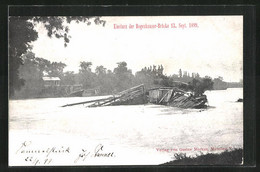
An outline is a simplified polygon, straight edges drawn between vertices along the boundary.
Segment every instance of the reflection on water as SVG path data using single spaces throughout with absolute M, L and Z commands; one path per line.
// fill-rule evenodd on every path
M 37 135 L 68 136 L 78 136 L 86 139 L 102 141 L 112 145 L 122 145 L 130 147 L 134 149 L 137 148 L 147 149 L 166 148 L 211 147 L 242 147 L 243 143 L 243 103 L 236 103 L 238 98 L 243 98 L 243 93 L 241 88 L 235 88 L 226 90 L 210 91 L 206 92 L 208 99 L 209 105 L 215 108 L 201 109 L 183 109 L 158 105 L 151 105 L 112 106 L 92 108 L 86 108 L 85 105 L 81 105 L 61 108 L 65 104 L 95 99 L 98 97 L 64 98 L 47 98 L 43 99 L 11 100 L 9 103 L 9 132 L 14 133 L 17 131 L 22 132 L 26 135 Z

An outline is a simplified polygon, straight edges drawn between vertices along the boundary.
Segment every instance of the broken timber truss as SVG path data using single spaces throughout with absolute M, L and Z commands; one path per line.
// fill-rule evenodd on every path
M 144 85 L 142 84 L 123 91 L 118 93 L 118 94 L 111 96 L 107 98 L 93 100 L 65 105 L 61 107 L 63 107 L 77 105 L 82 104 L 86 104 L 93 103 L 87 106 L 88 107 L 98 107 L 102 106 L 121 105 L 136 105 L 145 104 L 149 102 L 155 104 L 165 105 L 170 106 L 184 108 L 202 108 L 206 107 L 207 99 L 206 95 L 197 96 L 175 87 L 164 87 L 154 88 L 146 91 Z
M 96 107 L 114 105 L 130 105 L 139 104 L 143 104 L 147 103 L 145 95 L 145 89 L 143 84 L 142 84 L 123 91 L 118 93 L 117 95 L 114 95 L 110 97 L 106 98 L 93 100 L 82 102 L 70 104 L 68 104 L 61 107 L 72 106 L 82 104 L 84 104 L 93 103 L 87 106 L 88 107 Z

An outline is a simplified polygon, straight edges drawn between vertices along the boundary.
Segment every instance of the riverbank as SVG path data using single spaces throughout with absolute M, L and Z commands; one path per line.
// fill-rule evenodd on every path
M 203 155 L 199 155 L 195 157 L 191 157 L 185 155 L 187 154 L 175 154 L 175 158 L 177 159 L 163 164 L 161 165 L 242 165 L 243 157 L 243 150 L 241 149 L 236 149 L 229 151 L 225 151 L 221 153 L 217 154 L 210 153 Z

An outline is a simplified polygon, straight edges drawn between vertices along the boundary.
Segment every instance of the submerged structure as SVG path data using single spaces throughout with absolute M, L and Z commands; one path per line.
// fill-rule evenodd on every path
M 196 96 L 195 96 L 190 92 L 185 91 L 175 87 L 160 87 L 147 90 L 145 88 L 143 84 L 142 85 L 136 86 L 118 93 L 115 95 L 111 96 L 107 98 L 93 100 L 65 105 L 61 107 L 72 106 L 82 104 L 91 104 L 86 107 L 94 107 L 118 105 L 134 105 L 145 104 L 149 103 L 170 106 L 174 107 L 187 108 L 202 108 L 206 107 L 207 99 L 206 95 Z
M 155 88 L 148 91 L 150 93 L 149 94 L 148 98 L 150 103 L 159 104 L 176 107 L 185 108 L 201 108 L 205 107 L 207 102 L 207 98 L 206 95 L 198 96 L 194 96 L 191 92 L 187 92 L 178 88 L 174 87 L 158 87 L 160 88 Z

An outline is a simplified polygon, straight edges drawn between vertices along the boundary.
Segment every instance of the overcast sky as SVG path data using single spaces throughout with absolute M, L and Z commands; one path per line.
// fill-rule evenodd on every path
M 89 61 L 93 63 L 92 72 L 99 65 L 103 65 L 108 69 L 112 70 L 117 66 L 117 62 L 123 61 L 127 62 L 129 68 L 133 70 L 133 74 L 137 71 L 146 66 L 163 64 L 166 75 L 177 74 L 180 68 L 189 72 L 197 72 L 202 76 L 208 75 L 212 77 L 222 76 L 225 81 L 238 81 L 243 78 L 242 74 L 243 56 L 243 16 L 180 16 L 163 17 L 102 17 L 101 19 L 106 21 L 105 27 L 93 24 L 89 25 L 82 23 L 72 23 L 69 25 L 71 38 L 70 42 L 65 49 L 63 39 L 47 38 L 46 30 L 40 24 L 37 28 L 40 37 L 33 43 L 33 51 L 37 57 L 41 57 L 52 61 L 63 62 L 68 66 L 64 69 L 67 70 L 78 72 L 80 61 Z M 136 24 L 142 25 L 146 24 L 157 25 L 158 23 L 163 24 L 169 24 L 169 28 L 137 29 Z M 114 24 L 120 25 L 127 25 L 128 29 L 114 29 Z M 198 27 L 194 28 L 189 28 L 189 23 L 197 23 Z M 186 24 L 187 28 L 178 28 L 179 24 Z M 171 23 L 175 23 L 176 28 L 171 28 Z M 129 29 L 129 24 L 136 26 L 132 29 Z

